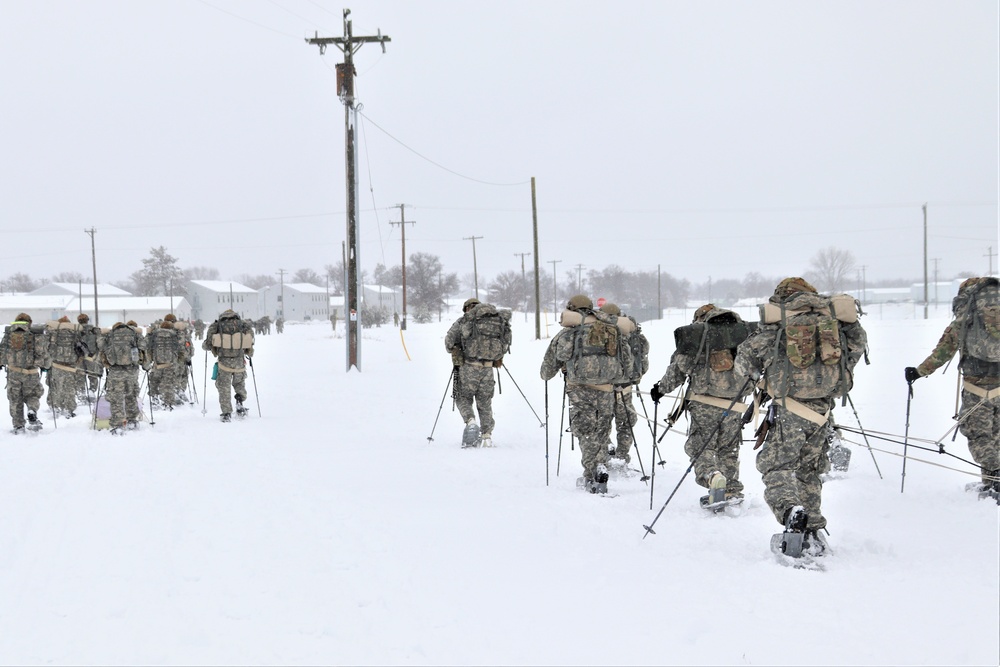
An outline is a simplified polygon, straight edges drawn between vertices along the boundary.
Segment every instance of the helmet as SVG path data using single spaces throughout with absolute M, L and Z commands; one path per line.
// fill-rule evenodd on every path
M 219 319 L 238 319 L 239 317 L 237 313 L 231 309 L 227 309 L 219 315 Z
M 716 308 L 714 304 L 708 303 L 698 308 L 694 313 L 693 322 L 697 322 L 702 321 L 707 314 Z
M 77 320 L 80 324 L 87 323 L 89 320 L 89 316 L 86 314 L 82 313 L 78 315 Z
M 601 311 L 610 315 L 618 316 L 621 315 L 621 310 L 615 303 L 607 302 L 599 308 Z
M 589 297 L 582 295 L 576 295 L 570 298 L 567 305 L 567 309 L 574 311 L 585 309 L 593 309 L 593 302 Z
M 26 322 L 30 324 L 32 322 L 32 318 L 27 314 L 22 312 L 16 316 L 16 321 L 22 322 Z
M 176 322 L 177 320 L 176 316 L 171 313 L 169 313 L 163 317 L 164 321 L 172 322 Z
M 474 298 L 469 298 L 464 302 L 462 310 L 466 312 L 475 306 L 481 303 L 478 299 Z
M 802 292 L 817 293 L 817 289 L 801 277 L 790 277 L 781 281 L 774 290 L 774 295 L 782 298 L 786 298 L 796 293 Z
M 69 323 L 70 321 L 68 317 L 68 316 L 63 315 L 65 316 L 60 317 L 58 321 L 58 322 L 63 323 Z

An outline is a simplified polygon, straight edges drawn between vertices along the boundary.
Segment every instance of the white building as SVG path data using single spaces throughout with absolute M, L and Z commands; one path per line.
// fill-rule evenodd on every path
M 94 294 L 94 287 L 93 283 L 49 283 L 27 294 L 32 295 L 58 295 L 85 296 L 90 295 L 92 298 Z M 132 296 L 132 293 L 109 284 L 101 283 L 97 283 L 97 290 L 98 299 L 105 297 L 111 297 Z
M 7 326 L 16 319 L 19 314 L 26 313 L 31 317 L 34 324 L 42 324 L 50 320 L 56 320 L 67 314 L 67 306 L 76 299 L 72 296 L 67 294 L 59 295 L 43 295 L 15 294 L 13 295 L 0 295 L 0 323 Z
M 330 313 L 329 298 L 326 288 L 307 283 L 285 283 L 283 284 L 265 286 L 258 291 L 261 314 L 266 314 L 274 320 L 280 317 L 288 321 L 328 320 Z
M 73 297 L 64 312 L 72 321 L 76 321 L 76 316 L 82 312 L 90 316 L 90 323 L 106 328 L 113 326 L 116 322 L 127 322 L 131 320 L 144 327 L 172 312 L 180 320 L 192 320 L 192 308 L 185 297 L 175 296 L 135 296 L 101 297 L 98 301 L 98 310 L 99 322 L 95 321 L 95 316 L 93 295 L 88 298 L 85 294 L 82 301 Z
M 400 291 L 381 285 L 362 285 L 362 291 L 361 298 L 363 307 L 379 308 L 386 309 L 389 313 L 398 312 L 401 314 L 402 306 L 402 297 Z
M 233 309 L 242 319 L 257 319 L 263 315 L 260 308 L 258 291 L 234 281 L 202 280 L 191 280 L 186 283 L 192 318 L 208 322 L 214 321 L 224 310 Z

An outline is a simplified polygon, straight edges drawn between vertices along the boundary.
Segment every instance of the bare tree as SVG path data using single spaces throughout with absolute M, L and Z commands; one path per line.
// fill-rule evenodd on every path
M 255 275 L 245 274 L 241 274 L 234 280 L 252 289 L 258 290 L 266 286 L 278 284 L 278 279 L 274 276 L 270 274 L 261 274 Z
M 840 292 L 847 286 L 856 264 L 853 254 L 849 251 L 830 246 L 818 252 L 810 261 L 811 270 L 806 276 L 814 281 L 818 290 L 828 292 Z
M 90 280 L 78 272 L 61 272 L 61 273 L 54 275 L 51 280 L 54 283 L 85 283 Z
M 32 291 L 38 288 L 40 285 L 27 274 L 18 272 L 13 274 L 6 279 L 0 282 L 0 288 L 5 292 L 20 293 L 24 293 Z
M 292 278 L 292 282 L 301 283 L 308 283 L 316 286 L 320 286 L 325 283 L 325 278 L 323 278 L 313 270 L 308 268 L 304 268 L 296 271 Z
M 183 270 L 184 277 L 188 280 L 219 280 L 220 274 L 217 269 L 203 266 L 198 266 L 196 267 L 191 267 Z

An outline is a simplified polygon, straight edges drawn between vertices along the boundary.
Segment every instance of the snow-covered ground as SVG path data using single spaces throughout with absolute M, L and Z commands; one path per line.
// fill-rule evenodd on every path
M 688 476 L 646 540 L 644 530 L 686 469 L 681 432 L 662 441 L 666 465 L 657 471 L 652 511 L 649 489 L 637 476 L 610 481 L 615 497 L 594 497 L 575 489 L 580 457 L 563 438 L 560 475 L 556 475 L 561 384 L 548 385 L 549 444 L 528 403 L 544 418 L 547 403 L 537 369 L 548 340 L 535 341 L 533 320 L 514 314 L 515 340 L 495 403 L 495 449 L 460 450 L 461 421 L 447 398 L 432 441 L 428 439 L 448 380 L 450 361 L 441 344 L 449 322 L 365 330 L 361 372 L 346 372 L 343 338 L 324 323 L 288 325 L 284 334 L 259 338 L 254 359 L 260 410 L 243 422 L 219 423 L 216 391 L 208 382 L 208 409 L 187 405 L 122 438 L 88 430 L 86 417 L 51 422 L 36 436 L 0 435 L 0 663 L 21 664 L 996 664 L 1000 661 L 999 508 L 964 491 L 971 468 L 952 457 L 911 450 L 904 493 L 900 493 L 901 458 L 876 451 L 881 480 L 868 451 L 855 445 L 851 470 L 823 490 L 832 548 L 825 572 L 799 571 L 776 564 L 767 544 L 779 527 L 764 503 L 750 444 L 744 445 L 742 471 L 749 498 L 743 516 L 709 516 L 696 505 L 701 491 Z M 902 435 L 907 402 L 902 369 L 925 358 L 948 320 L 866 318 L 873 365 L 859 368 L 853 398 L 865 428 Z M 955 368 L 915 383 L 910 434 L 935 440 L 951 426 L 955 404 Z M 653 349 L 644 391 L 662 374 L 672 350 L 672 330 L 691 316 L 679 313 L 643 326 Z M 638 436 L 643 463 L 650 467 L 650 436 L 640 421 Z M 968 460 L 961 435 L 947 450 Z M 855 425 L 852 411 L 837 408 L 838 422 Z M 201 394 L 204 362 L 200 352 L 194 365 Z M 873 446 L 899 453 L 901 446 L 872 439 Z

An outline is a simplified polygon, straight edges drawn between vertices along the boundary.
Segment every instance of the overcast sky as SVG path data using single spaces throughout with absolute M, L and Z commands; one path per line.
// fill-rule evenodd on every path
M 996 1 L 723 2 L 365 1 L 349 3 L 354 35 L 389 35 L 386 53 L 369 43 L 355 55 L 360 121 L 361 264 L 400 263 L 399 203 L 407 204 L 406 251 L 437 254 L 451 273 L 471 274 L 474 235 L 481 281 L 521 265 L 517 253 L 532 252 L 530 177 L 536 177 L 542 267 L 560 273 L 617 264 L 633 270 L 661 270 L 691 280 L 801 274 L 816 251 L 830 245 L 850 249 L 871 279 L 922 275 L 922 203 L 929 204 L 929 256 L 938 258 L 941 275 L 988 271 L 988 248 L 998 252 L 998 13 Z M 337 261 L 345 235 L 344 110 L 336 95 L 334 67 L 343 54 L 305 44 L 307 35 L 342 36 L 342 4 L 324 0 L 0 1 L 0 278 L 20 270 L 41 279 L 66 270 L 90 275 L 90 237 L 82 230 L 95 227 L 99 281 L 120 280 L 139 268 L 151 247 L 164 245 L 182 266 L 218 267 L 223 277 L 322 267 Z

